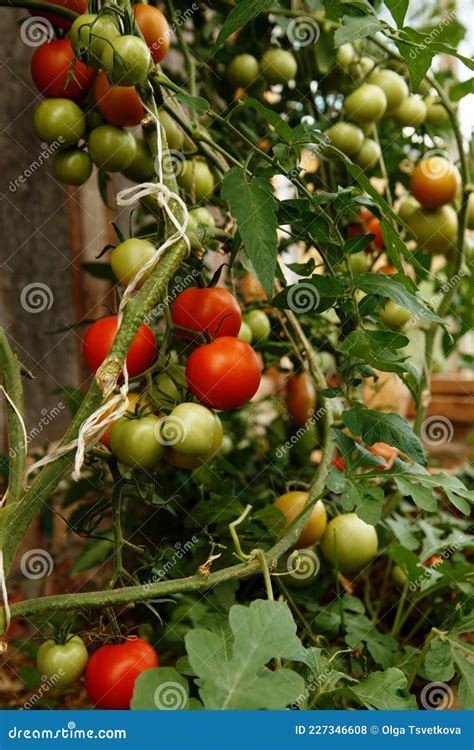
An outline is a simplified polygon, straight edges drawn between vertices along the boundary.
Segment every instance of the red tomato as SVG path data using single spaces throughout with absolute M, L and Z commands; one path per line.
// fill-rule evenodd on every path
M 145 112 L 142 103 L 134 86 L 112 86 L 109 82 L 104 72 L 100 71 L 97 76 L 94 87 L 94 96 L 98 109 L 103 116 L 109 123 L 120 126 L 129 126 L 138 125 L 145 115 Z
M 75 55 L 69 39 L 52 40 L 36 48 L 31 60 L 31 74 L 34 82 L 39 91 L 47 98 L 66 98 L 77 101 L 83 98 L 87 93 L 92 83 L 94 70 L 88 67 L 78 60 L 74 64 L 70 78 L 67 84 L 69 72 L 73 64 Z
M 227 336 L 218 338 L 213 342 L 195 349 L 188 359 L 186 367 L 186 377 L 188 386 L 192 393 L 206 406 L 216 409 L 232 409 L 237 408 L 249 401 L 256 392 L 260 384 L 261 374 L 258 359 L 253 349 L 245 342 L 237 338 Z
M 132 637 L 120 644 L 102 646 L 90 657 L 85 673 L 86 690 L 91 701 L 98 709 L 125 710 L 129 709 L 136 678 L 144 671 L 158 666 L 158 657 L 152 646 L 145 640 L 136 637 Z
M 154 62 L 158 63 L 165 57 L 169 49 L 171 38 L 171 32 L 167 20 L 161 11 L 157 8 L 147 4 L 139 3 L 132 6 L 136 21 L 150 50 Z
M 371 233 L 375 235 L 375 239 L 371 243 L 380 250 L 384 247 L 384 242 L 379 219 L 376 217 L 368 210 L 363 210 L 357 217 L 357 223 L 350 224 L 348 228 L 348 233 L 349 239 L 364 233 L 365 234 Z M 370 245 L 365 251 L 370 252 Z
M 199 288 L 193 287 L 181 292 L 172 305 L 171 310 L 172 319 L 174 324 L 200 333 L 206 333 L 213 338 L 222 337 L 237 336 L 241 325 L 241 311 L 236 297 L 225 289 L 216 287 L 206 288 Z M 178 335 L 182 337 L 190 337 L 186 332 L 178 331 Z
M 96 320 L 88 329 L 83 340 L 83 354 L 88 367 L 95 372 L 105 360 L 111 348 L 117 332 L 117 316 L 111 316 Z M 156 354 L 156 340 L 153 332 L 149 326 L 142 323 L 129 349 L 126 360 L 129 375 L 133 377 L 141 374 L 151 366 Z
M 50 21 L 53 25 L 63 29 L 67 29 L 71 27 L 73 21 L 52 13 L 44 12 L 36 8 L 28 10 L 31 16 L 45 18 Z M 88 5 L 87 0 L 47 0 L 52 3 L 52 4 L 66 8 L 75 12 L 79 15 L 86 13 Z
M 375 236 L 373 243 L 378 249 L 382 249 L 384 246 L 384 242 L 382 234 L 380 222 L 378 218 L 374 216 L 365 223 L 365 228 L 368 233 L 373 233 Z
M 286 404 L 287 410 L 293 422 L 300 427 L 306 424 L 309 419 L 314 415 L 317 400 L 315 388 L 312 379 L 308 373 L 303 372 L 300 375 L 294 374 L 288 379 L 286 387 Z
M 345 461 L 343 457 L 339 456 L 340 457 L 334 457 L 331 461 L 331 465 L 335 467 L 336 469 L 342 473 L 345 471 Z

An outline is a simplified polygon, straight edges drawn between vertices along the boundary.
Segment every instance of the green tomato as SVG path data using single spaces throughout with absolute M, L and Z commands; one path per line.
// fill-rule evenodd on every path
M 154 161 L 151 153 L 147 145 L 144 140 L 140 138 L 136 138 L 136 152 L 132 161 L 127 168 L 122 171 L 122 174 L 129 179 L 136 182 L 148 182 L 153 180 L 156 176 Z
M 450 119 L 447 111 L 443 104 L 437 99 L 431 96 L 427 96 L 424 101 L 427 108 L 426 120 L 431 124 L 436 125 L 441 125 L 445 123 Z
M 369 261 L 367 253 L 365 251 L 361 251 L 361 252 L 349 255 L 348 258 L 349 265 L 353 274 L 357 274 L 365 272 L 368 270 L 368 263 Z M 346 264 L 342 262 L 335 265 L 334 268 L 338 272 L 342 273 L 346 272 Z
M 210 197 L 214 190 L 215 183 L 213 175 L 206 162 L 198 159 L 194 159 L 183 163 L 183 168 L 177 179 L 179 185 L 191 196 L 195 197 L 196 201 L 204 200 Z
M 86 182 L 91 175 L 92 171 L 92 162 L 87 152 L 81 149 L 69 149 L 55 154 L 53 160 L 53 169 L 57 177 L 63 182 L 69 185 L 79 186 Z
M 65 148 L 75 145 L 84 134 L 86 122 L 84 114 L 78 105 L 69 99 L 61 98 L 50 98 L 42 101 L 34 112 L 33 124 L 36 135 L 43 141 L 49 144 L 56 142 Z
M 114 19 L 109 15 L 98 15 L 86 13 L 77 17 L 71 27 L 70 34 L 70 39 L 72 47 L 75 53 L 80 54 L 84 49 L 86 62 L 93 67 L 98 68 L 102 67 L 101 58 L 104 50 L 112 40 L 121 34 Z
M 353 77 L 357 79 L 364 79 L 376 68 L 376 63 L 374 59 L 368 56 L 362 56 L 350 66 L 350 72 Z
M 133 86 L 142 82 L 146 77 L 153 63 L 150 51 L 145 41 L 134 35 L 124 35 L 116 37 L 108 44 L 104 48 L 101 59 L 103 68 L 110 82 L 116 85 L 125 86 Z
M 91 131 L 88 140 L 88 148 L 91 159 L 97 166 L 111 172 L 118 172 L 127 168 L 132 162 L 135 156 L 137 148 L 136 141 L 132 134 L 128 131 L 117 126 L 111 125 L 103 125 Z
M 162 419 L 155 415 L 147 415 L 140 418 L 132 418 L 122 417 L 114 424 L 111 432 L 110 443 L 111 449 L 118 461 L 127 466 L 133 468 L 151 469 L 155 467 L 164 453 L 164 445 L 161 438 L 161 431 Z
M 361 149 L 364 139 L 364 134 L 362 130 L 354 124 L 340 121 L 331 126 L 326 132 L 326 135 L 334 146 L 348 156 L 354 155 Z
M 156 249 L 154 244 L 147 240 L 136 238 L 131 238 L 121 243 L 112 250 L 111 257 L 111 263 L 112 269 L 119 283 L 124 286 L 128 285 L 138 272 L 152 257 Z M 144 275 L 136 288 L 139 288 L 144 283 L 151 273 L 154 267 L 153 265 Z
M 204 225 L 211 228 L 215 227 L 215 221 L 213 216 L 207 208 L 203 207 L 199 207 L 189 211 L 189 218 L 187 230 L 193 231 L 197 229 L 200 224 Z
M 296 60 L 294 56 L 291 52 L 277 48 L 270 48 L 262 55 L 260 66 L 262 72 L 269 84 L 285 84 L 296 76 L 298 68 Z
M 403 203 L 399 210 L 399 215 L 411 230 L 417 242 L 419 247 L 429 252 L 445 254 L 452 248 L 458 233 L 458 220 L 456 212 L 452 206 L 447 204 L 437 209 L 429 209 L 421 207 L 415 200 L 409 199 Z
M 375 70 L 369 77 L 369 82 L 378 86 L 382 89 L 385 94 L 387 101 L 387 107 L 385 112 L 385 116 L 393 114 L 409 95 L 409 90 L 405 80 L 401 75 L 394 71 L 386 69 L 387 70 Z
M 418 129 L 425 121 L 427 113 L 427 108 L 425 103 L 422 99 L 412 95 L 407 97 L 396 111 L 395 116 L 402 126 L 411 126 Z
M 265 342 L 269 338 L 271 331 L 271 325 L 270 320 L 267 314 L 261 310 L 252 310 L 244 316 L 244 321 L 250 328 L 252 335 L 252 340 L 257 344 Z
M 372 170 L 378 165 L 381 155 L 381 149 L 378 143 L 372 139 L 366 137 L 359 151 L 355 155 L 353 160 L 364 170 Z
M 355 57 L 355 51 L 353 45 L 349 43 L 344 44 L 337 50 L 336 57 L 337 64 L 345 71 L 349 71 L 351 65 L 354 61 Z
M 172 448 L 168 448 L 165 454 L 166 460 L 172 465 L 182 469 L 195 469 L 204 465 L 210 462 L 222 448 L 224 439 L 222 424 L 218 416 L 214 413 L 215 425 L 214 437 L 210 449 L 204 453 L 197 455 L 193 455 L 181 452 Z
M 200 404 L 194 403 L 182 403 L 175 407 L 163 424 L 162 431 L 163 441 L 177 452 L 193 456 L 201 456 L 207 453 L 212 449 L 216 428 L 215 416 L 213 412 Z
M 353 91 L 350 95 L 346 97 L 344 104 L 344 110 L 347 118 L 359 124 L 373 123 L 381 119 L 385 112 L 387 107 L 387 99 L 384 92 L 380 87 L 370 83 L 365 83 Z
M 79 636 L 75 635 L 65 643 L 61 645 L 50 639 L 44 642 L 39 646 L 36 657 L 36 665 L 39 672 L 47 678 L 50 683 L 56 687 L 64 688 L 70 686 L 80 678 L 83 673 L 88 661 L 88 653 L 83 641 Z
M 388 300 L 385 304 L 383 308 L 380 309 L 380 318 L 387 327 L 394 331 L 400 331 L 404 330 L 406 323 L 411 319 L 411 313 L 396 303 L 392 300 Z
M 236 56 L 231 62 L 227 69 L 227 76 L 231 84 L 236 87 L 241 87 L 245 88 L 252 84 L 259 75 L 260 71 L 260 67 L 256 58 L 249 54 L 244 53 Z
M 240 327 L 238 334 L 238 338 L 244 341 L 251 345 L 253 336 L 252 335 L 252 330 L 250 326 L 243 320 Z
M 327 561 L 335 565 L 344 573 L 352 573 L 360 571 L 374 559 L 378 550 L 378 539 L 375 527 L 364 522 L 354 513 L 350 513 L 337 516 L 329 522 L 319 547 Z
M 155 378 L 150 393 L 153 403 L 157 406 L 170 406 L 175 404 L 180 398 L 180 391 L 184 391 L 186 387 L 186 381 L 184 368 L 179 365 L 170 365 L 165 372 L 159 373 Z
M 182 150 L 184 143 L 184 134 L 171 115 L 169 115 L 166 111 L 162 110 L 158 112 L 158 117 L 165 134 L 168 147 L 171 150 Z

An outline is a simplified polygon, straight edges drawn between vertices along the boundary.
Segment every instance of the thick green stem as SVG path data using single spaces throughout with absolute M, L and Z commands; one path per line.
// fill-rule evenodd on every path
M 27 447 L 22 426 L 15 410 L 10 403 L 6 400 L 9 457 L 8 499 L 9 503 L 18 502 L 24 490 L 26 454 Z M 0 370 L 5 391 L 8 396 L 14 404 L 20 415 L 24 418 L 23 389 L 21 379 L 21 366 L 11 348 L 4 331 L 0 328 Z
M 39 0 L 0 0 L 0 6 L 20 8 L 26 8 L 30 10 L 35 10 L 47 12 L 52 14 L 69 20 L 74 21 L 78 14 L 74 11 L 61 5 L 57 5 Z

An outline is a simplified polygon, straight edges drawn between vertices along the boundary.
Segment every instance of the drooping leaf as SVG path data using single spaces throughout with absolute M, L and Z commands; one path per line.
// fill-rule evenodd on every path
M 266 122 L 272 126 L 279 137 L 289 145 L 292 141 L 292 129 L 278 113 L 268 108 L 258 100 L 253 98 L 247 98 L 241 102 L 240 107 L 250 107 L 256 110 L 263 118 Z
M 409 0 L 385 0 L 386 5 L 390 11 L 396 23 L 399 28 L 403 27 L 405 16 L 408 8 Z
M 370 446 L 378 442 L 383 442 L 395 447 L 418 463 L 425 464 L 426 460 L 422 447 L 417 437 L 409 425 L 400 415 L 393 413 L 384 413 L 368 408 L 361 404 L 356 404 L 350 409 L 342 413 L 344 423 L 353 434 L 361 436 L 365 443 Z
M 249 178 L 241 167 L 233 167 L 224 176 L 221 194 L 223 199 L 228 201 L 232 215 L 237 219 L 238 229 L 257 278 L 269 297 L 272 296 L 277 257 L 277 202 L 273 195 L 272 188 L 268 180 L 260 177 Z
M 474 94 L 474 77 L 467 80 L 453 84 L 452 84 L 449 90 L 449 96 L 452 101 L 458 101 L 464 97 L 470 94 Z
M 226 17 L 223 25 L 218 35 L 216 42 L 215 48 L 219 48 L 224 43 L 227 38 L 244 25 L 258 16 L 264 10 L 273 5 L 273 0 L 238 0 L 234 7 Z
M 429 321 L 443 324 L 445 321 L 432 311 L 424 301 L 410 292 L 399 282 L 395 280 L 388 274 L 371 272 L 373 273 L 363 273 L 355 275 L 354 280 L 354 285 L 368 294 L 375 294 L 389 298 L 410 312 L 414 317 L 423 321 Z
M 335 32 L 334 40 L 336 47 L 368 36 L 375 33 L 381 29 L 381 23 L 374 15 L 359 17 L 345 15 L 342 19 L 341 25 Z
M 418 708 L 415 697 L 411 695 L 406 695 L 407 689 L 407 678 L 400 669 L 393 667 L 383 672 L 374 672 L 365 680 L 357 685 L 344 688 L 342 692 L 354 698 L 362 705 L 369 709 L 388 710 L 414 710 Z
M 160 667 L 147 670 L 141 673 L 135 681 L 133 694 L 130 706 L 132 710 L 184 710 L 189 709 L 189 685 L 187 679 L 175 669 L 170 667 Z

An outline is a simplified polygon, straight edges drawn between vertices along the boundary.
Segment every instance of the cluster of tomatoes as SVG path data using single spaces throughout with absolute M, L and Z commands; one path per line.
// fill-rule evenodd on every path
M 253 89 L 257 90 L 261 84 L 280 85 L 286 84 L 296 76 L 298 69 L 296 58 L 291 51 L 278 48 L 269 48 L 264 53 L 259 61 L 252 54 L 244 53 L 235 56 L 227 68 L 227 77 L 230 83 L 237 88 L 248 89 L 251 94 Z
M 48 18 L 55 25 L 67 30 L 69 35 L 46 42 L 37 48 L 32 56 L 31 72 L 34 83 L 45 98 L 34 112 L 34 131 L 42 141 L 54 147 L 53 169 L 57 177 L 66 184 L 81 185 L 90 177 L 94 165 L 108 172 L 122 172 L 132 180 L 143 181 L 155 177 L 154 161 L 144 139 L 136 138 L 126 127 L 140 124 L 146 114 L 136 87 L 145 81 L 153 66 L 164 58 L 170 46 L 170 31 L 166 18 L 158 8 L 147 4 L 133 4 L 133 18 L 122 17 L 113 6 L 106 6 L 97 14 L 87 13 L 87 3 L 77 0 L 73 9 L 81 13 L 73 23 L 55 16 Z M 166 112 L 161 112 L 160 121 L 171 143 L 170 148 L 179 148 L 184 137 Z M 184 184 L 191 178 L 183 176 Z
M 119 710 L 129 710 L 136 678 L 145 670 L 158 667 L 158 657 L 153 647 L 146 641 L 137 637 L 130 637 L 119 643 L 102 645 L 90 657 L 83 639 L 78 635 L 73 635 L 61 642 L 50 639 L 42 643 L 38 649 L 36 659 L 37 667 L 43 678 L 58 688 L 66 688 L 73 684 L 85 673 L 85 685 L 90 700 L 98 709 Z
M 128 351 L 126 361 L 129 377 L 141 380 L 146 372 L 151 373 L 151 384 L 143 391 L 129 394 L 129 413 L 115 422 L 103 435 L 102 441 L 124 466 L 152 470 L 163 457 L 171 464 L 184 469 L 192 469 L 212 459 L 222 446 L 223 434 L 221 422 L 215 411 L 236 409 L 249 401 L 257 391 L 261 378 L 260 360 L 250 344 L 252 338 L 260 342 L 271 333 L 269 319 L 263 311 L 253 310 L 243 320 L 237 298 L 227 290 L 219 287 L 200 288 L 192 287 L 179 293 L 171 306 L 171 316 L 177 338 L 184 347 L 186 355 L 186 367 L 172 360 L 166 369 L 154 374 L 153 367 L 158 352 L 154 331 L 145 322 L 141 325 Z M 83 352 L 88 367 L 95 372 L 107 357 L 117 332 L 117 316 L 110 316 L 98 320 L 89 327 L 84 337 Z M 120 253 L 128 243 L 149 245 L 146 240 L 130 239 L 113 250 Z M 198 401 L 188 401 L 189 394 Z

